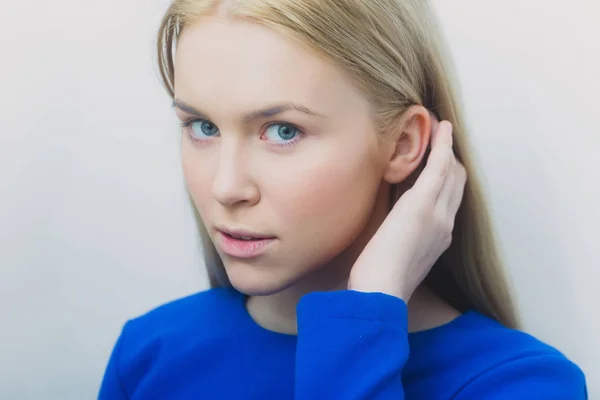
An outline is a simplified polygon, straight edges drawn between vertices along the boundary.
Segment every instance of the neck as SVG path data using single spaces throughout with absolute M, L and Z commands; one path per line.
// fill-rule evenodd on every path
M 257 324 L 268 330 L 289 335 L 297 335 L 296 307 L 303 294 L 293 291 L 283 291 L 270 296 L 255 296 L 248 299 L 247 306 L 248 312 Z M 459 312 L 440 298 L 428 288 L 421 285 L 411 297 L 408 303 L 408 332 L 416 332 L 431 329 L 446 324 L 460 316 Z M 338 290 L 342 290 L 346 288 L 342 285 Z
M 297 334 L 296 315 L 296 307 L 302 297 L 307 294 L 314 292 L 321 292 L 341 290 L 347 289 L 347 284 L 349 273 L 349 268 L 342 268 L 341 266 L 330 265 L 321 268 L 313 274 L 292 286 L 284 290 L 274 294 L 265 296 L 253 296 L 249 297 L 247 304 L 248 311 L 255 321 L 266 329 L 282 333 L 291 334 Z

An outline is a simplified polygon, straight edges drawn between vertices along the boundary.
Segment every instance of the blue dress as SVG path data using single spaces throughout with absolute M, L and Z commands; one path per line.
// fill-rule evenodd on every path
M 467 312 L 446 325 L 416 333 L 407 333 L 407 306 L 402 300 L 385 294 L 344 291 L 308 294 L 302 298 L 297 309 L 298 335 L 287 335 L 266 330 L 255 323 L 247 312 L 243 295 L 232 289 L 212 289 L 164 305 L 126 323 L 110 358 L 99 394 L 101 400 L 144 399 L 190 400 L 195 399 L 225 399 L 296 400 L 413 399 L 502 400 L 533 399 L 579 400 L 587 398 L 584 375 L 578 367 L 553 348 L 522 332 L 506 328 L 497 322 L 474 311 Z

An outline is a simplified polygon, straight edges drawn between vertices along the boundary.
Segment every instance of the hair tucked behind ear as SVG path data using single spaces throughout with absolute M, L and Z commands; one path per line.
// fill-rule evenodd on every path
M 434 266 L 425 282 L 435 292 L 459 310 L 475 309 L 499 321 L 507 327 L 518 327 L 518 319 L 497 248 L 493 229 L 477 174 L 471 159 L 472 153 L 468 145 L 467 136 L 458 98 L 451 82 L 456 81 L 447 63 L 450 59 L 437 28 L 439 25 L 426 0 L 230 0 L 222 2 L 217 0 L 175 0 L 168 9 L 160 25 L 157 47 L 160 72 L 169 95 L 174 96 L 174 53 L 179 35 L 187 25 L 210 13 L 224 12 L 229 16 L 243 18 L 268 27 L 325 57 L 347 73 L 357 86 L 371 101 L 380 133 L 386 134 L 399 116 L 412 105 L 422 105 L 437 115 L 439 119 L 451 121 L 454 128 L 454 151 L 465 167 L 469 178 L 465 189 L 463 202 L 457 214 L 452 244 Z M 229 285 L 222 263 L 201 222 L 197 217 L 203 241 L 205 260 L 212 286 Z M 406 182 L 414 182 L 415 175 Z M 394 190 L 400 196 L 403 190 Z

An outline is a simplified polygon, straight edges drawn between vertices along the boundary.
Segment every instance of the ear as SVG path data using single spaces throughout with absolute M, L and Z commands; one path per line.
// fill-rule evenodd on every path
M 396 184 L 401 182 L 408 178 L 420 165 L 427 151 L 431 136 L 432 123 L 432 119 L 428 110 L 424 107 L 419 105 L 415 105 L 406 110 L 398 119 L 393 127 L 395 133 L 386 144 L 386 150 L 388 157 L 387 167 L 383 175 L 384 180 L 391 184 Z

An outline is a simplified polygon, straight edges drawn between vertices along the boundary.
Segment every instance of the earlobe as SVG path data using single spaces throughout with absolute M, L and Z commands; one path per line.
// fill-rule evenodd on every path
M 390 141 L 388 149 L 389 161 L 383 178 L 390 184 L 396 184 L 401 182 L 408 178 L 421 164 L 426 153 L 431 136 L 432 119 L 428 110 L 422 106 L 417 105 L 411 107 L 400 116 L 396 124 L 397 129 L 397 133 Z

